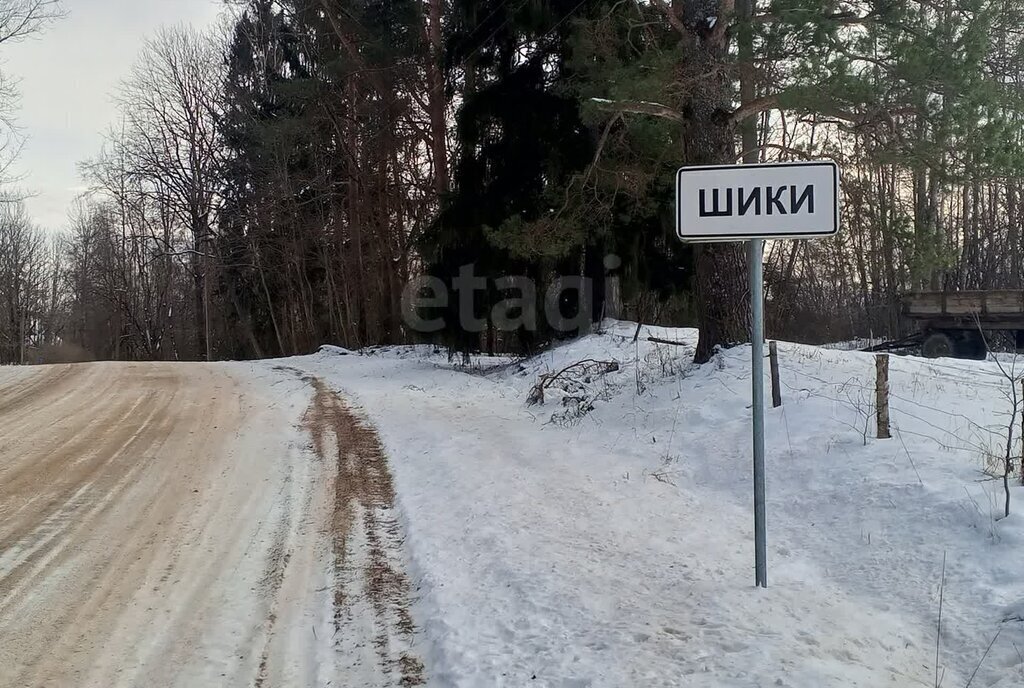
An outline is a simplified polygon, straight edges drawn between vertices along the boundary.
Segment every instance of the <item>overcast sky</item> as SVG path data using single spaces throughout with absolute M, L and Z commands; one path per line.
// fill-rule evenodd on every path
M 16 118 L 27 140 L 15 170 L 23 178 L 20 185 L 36 195 L 26 202 L 31 216 L 45 228 L 62 229 L 67 225 L 68 208 L 81 190 L 78 162 L 94 156 L 101 146 L 104 132 L 118 118 L 112 96 L 136 57 L 144 39 L 162 25 L 189 23 L 200 28 L 213 24 L 223 9 L 223 0 L 64 0 L 66 15 L 40 36 L 0 48 L 0 63 L 8 76 L 19 80 L 20 100 Z

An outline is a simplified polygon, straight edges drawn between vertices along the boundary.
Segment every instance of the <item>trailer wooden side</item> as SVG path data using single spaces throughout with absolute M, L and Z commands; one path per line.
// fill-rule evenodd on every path
M 908 294 L 903 298 L 904 314 L 908 319 L 925 322 L 932 328 L 955 329 L 977 329 L 979 323 L 983 329 L 1024 329 L 1024 290 L 992 290 L 986 291 L 943 292 L 917 292 Z

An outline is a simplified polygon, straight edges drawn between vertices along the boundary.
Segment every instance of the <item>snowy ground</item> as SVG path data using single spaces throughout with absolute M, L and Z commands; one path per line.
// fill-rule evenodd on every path
M 1009 418 L 1008 383 L 995 363 L 892 359 L 893 440 L 873 440 L 874 358 L 870 355 L 780 343 L 784 407 L 768 411 L 769 590 L 754 589 L 749 436 L 749 348 L 734 349 L 703 368 L 690 367 L 695 332 L 645 328 L 637 345 L 632 324 L 611 322 L 605 331 L 523 362 L 477 360 L 465 372 L 429 347 L 397 347 L 355 356 L 333 349 L 293 362 L 354 400 L 380 429 L 394 472 L 430 685 L 444 686 L 907 686 L 936 684 L 936 634 L 940 592 L 943 598 L 937 674 L 944 687 L 970 685 L 1007 687 L 1024 684 L 1024 614 L 1024 489 L 1013 487 L 1014 515 L 1001 521 L 1002 485 L 986 476 L 987 454 L 1001 454 Z M 585 359 L 618 362 L 619 369 L 568 389 L 548 388 L 543 406 L 525 404 L 539 376 Z M 646 341 L 651 335 L 685 344 L 671 347 Z

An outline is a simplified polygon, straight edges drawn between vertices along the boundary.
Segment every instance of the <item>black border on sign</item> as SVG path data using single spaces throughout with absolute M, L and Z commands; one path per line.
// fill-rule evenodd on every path
M 809 161 L 801 162 L 767 163 L 743 165 L 739 164 L 725 165 L 691 166 L 681 168 L 677 171 L 676 186 L 676 235 L 681 241 L 689 243 L 702 243 L 740 241 L 755 239 L 766 239 L 783 238 L 788 239 L 815 238 L 836 236 L 840 229 L 840 210 L 839 199 L 840 175 L 838 163 L 832 161 Z M 686 173 L 703 171 L 798 167 L 812 167 L 814 166 L 832 167 L 833 171 L 834 217 L 834 228 L 830 231 L 817 233 L 797 232 L 783 232 L 768 234 L 760 233 L 720 235 L 715 234 L 682 236 L 682 219 L 680 202 L 682 178 Z

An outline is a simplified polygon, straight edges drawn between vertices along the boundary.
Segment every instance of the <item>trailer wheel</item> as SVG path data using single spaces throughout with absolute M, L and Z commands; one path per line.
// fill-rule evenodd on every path
M 953 338 L 944 332 L 932 332 L 926 338 L 922 346 L 922 354 L 927 358 L 945 358 L 954 357 L 956 353 L 956 347 Z
M 987 358 L 988 351 L 985 339 L 978 331 L 968 331 L 963 336 L 957 347 L 957 356 L 965 359 L 984 360 Z

